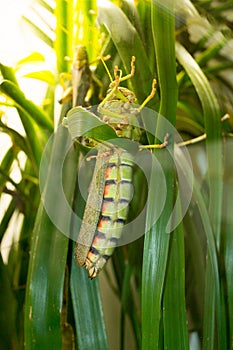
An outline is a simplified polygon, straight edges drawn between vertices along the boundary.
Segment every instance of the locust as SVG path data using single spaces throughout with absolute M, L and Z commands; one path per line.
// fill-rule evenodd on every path
M 62 103 L 72 100 L 72 107 L 79 106 L 88 106 L 91 97 L 93 92 L 93 82 L 96 82 L 99 88 L 99 99 L 102 100 L 102 89 L 103 87 L 101 82 L 92 72 L 91 68 L 90 68 L 93 63 L 99 60 L 106 61 L 110 58 L 110 54 L 104 57 L 98 56 L 96 60 L 90 63 L 89 62 L 86 46 L 80 44 L 76 46 L 74 53 L 73 60 L 67 56 L 65 58 L 66 61 L 71 62 L 72 60 L 72 65 L 71 74 L 67 73 L 61 73 L 60 77 L 62 85 L 64 92 L 59 102 Z M 67 79 L 71 81 L 71 85 L 66 88 L 65 86 L 65 82 Z
M 122 234 L 123 228 L 126 222 L 133 191 L 133 166 L 134 168 L 133 156 L 126 150 L 118 146 L 106 142 L 102 142 L 99 147 L 97 155 L 89 157 L 89 160 L 96 157 L 96 162 L 92 180 L 90 185 L 84 213 L 75 249 L 75 258 L 79 266 L 85 266 L 91 279 L 95 278 L 103 268 L 115 249 Z M 141 133 L 138 118 L 141 109 L 154 97 L 156 90 L 156 80 L 154 79 L 152 83 L 152 90 L 150 94 L 140 106 L 136 105 L 136 97 L 134 93 L 127 88 L 120 86 L 121 82 L 133 77 L 135 72 L 135 57 L 133 56 L 131 62 L 131 72 L 125 76 L 122 76 L 122 71 L 116 66 L 114 70 L 114 78 L 111 82 L 105 98 L 98 106 L 99 117 L 114 129 L 118 137 L 132 140 L 139 141 Z M 158 148 L 165 147 L 167 143 L 166 139 Z
M 72 107 L 79 106 L 85 106 L 85 100 L 89 90 L 90 90 L 92 82 L 92 73 L 89 64 L 88 56 L 86 48 L 84 45 L 78 45 L 75 49 L 74 55 L 72 63 L 72 70 L 71 74 L 63 73 L 62 72 L 61 77 L 60 76 L 64 91 L 62 98 L 58 101 L 61 103 L 68 102 L 66 101 L 72 100 Z M 65 89 L 65 85 L 64 80 L 68 78 L 72 81 L 71 85 Z M 68 61 L 72 60 L 68 57 L 64 57 Z

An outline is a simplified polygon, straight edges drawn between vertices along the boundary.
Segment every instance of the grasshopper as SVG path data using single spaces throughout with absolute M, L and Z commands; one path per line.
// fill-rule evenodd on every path
M 72 80 L 72 84 L 65 90 L 63 95 L 59 102 L 63 103 L 67 101 L 72 100 L 72 107 L 79 106 L 84 106 L 86 96 L 91 87 L 92 81 L 92 73 L 89 66 L 88 56 L 87 52 L 86 47 L 82 45 L 78 45 L 75 50 L 74 56 L 72 64 L 72 74 L 61 73 L 61 81 L 64 88 L 64 78 L 68 78 Z M 67 57 L 65 58 L 68 62 L 71 59 Z
M 132 155 L 127 151 L 120 147 L 103 142 L 100 146 L 97 156 L 91 156 L 96 158 L 96 163 L 92 181 L 90 187 L 82 222 L 75 250 L 75 258 L 79 266 L 86 266 L 90 278 L 96 277 L 112 254 L 122 233 L 127 217 L 132 194 L 133 186 L 132 181 L 134 164 Z M 113 128 L 118 136 L 134 140 L 139 141 L 141 132 L 137 118 L 141 110 L 149 100 L 154 97 L 156 90 L 155 85 L 157 81 L 153 80 L 151 93 L 139 107 L 135 106 L 136 96 L 132 91 L 124 87 L 119 86 L 121 82 L 131 78 L 135 72 L 135 57 L 132 57 L 131 64 L 131 72 L 122 78 L 122 71 L 116 66 L 114 70 L 114 80 L 111 81 L 107 94 L 103 101 L 98 105 L 98 112 L 102 120 Z M 155 145 L 159 148 L 165 147 L 167 143 L 166 139 L 162 145 Z
M 90 98 L 93 92 L 92 85 L 93 81 L 95 81 L 99 87 L 100 90 L 99 95 L 99 99 L 102 100 L 102 84 L 96 76 L 94 76 L 89 66 L 95 62 L 95 61 L 90 63 L 89 62 L 87 51 L 85 45 L 79 45 L 75 48 L 74 57 L 72 63 L 72 74 L 62 73 L 60 76 L 61 81 L 64 91 L 63 95 L 59 102 L 62 103 L 72 100 L 72 107 L 79 106 L 87 106 Z M 101 56 L 96 59 L 96 61 L 102 59 L 103 62 L 109 59 L 110 55 L 103 57 Z M 71 80 L 71 86 L 65 88 L 65 79 Z M 71 59 L 66 56 L 65 59 L 67 61 L 71 61 Z

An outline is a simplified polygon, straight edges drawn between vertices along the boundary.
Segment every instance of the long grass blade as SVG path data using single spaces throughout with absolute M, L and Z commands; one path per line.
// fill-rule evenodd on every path
M 102 307 L 99 288 L 98 279 L 90 280 L 87 276 L 85 269 L 81 269 L 77 265 L 74 259 L 72 259 L 71 268 L 71 291 L 77 335 L 77 341 L 80 349 L 87 350 L 93 348 L 97 350 L 106 350 L 109 348 L 107 338 Z M 74 257 L 74 250 L 72 255 Z
M 176 50 L 177 57 L 181 64 L 182 64 L 194 85 L 201 102 L 203 110 L 205 124 L 207 157 L 208 165 L 207 172 L 207 176 L 209 188 L 209 214 L 215 236 L 212 238 L 216 243 L 217 249 L 220 249 L 220 231 L 222 208 L 222 155 L 221 132 L 221 116 L 217 100 L 207 79 L 198 65 L 192 57 L 181 45 L 177 43 Z M 213 307 L 215 303 L 215 297 L 217 302 L 216 304 L 217 308 L 218 338 L 220 348 L 224 347 L 225 341 L 224 329 L 221 329 L 222 322 L 221 317 L 221 300 L 219 292 L 219 287 L 217 275 L 218 271 L 217 266 L 213 269 L 210 265 L 207 269 L 208 272 L 212 271 L 216 289 L 212 288 L 211 283 L 209 283 L 210 274 L 208 274 L 206 282 L 206 308 L 205 317 L 207 319 L 203 326 L 209 328 L 204 328 L 204 343 L 205 339 L 209 343 L 210 349 L 213 345 L 214 339 L 214 323 L 210 321 L 210 313 L 212 310 L 212 318 L 216 317 L 214 308 L 208 307 L 209 301 Z M 211 262 L 211 256 L 207 261 L 207 265 Z M 212 329 L 209 327 L 212 323 Z
M 224 297 L 227 309 L 227 313 L 228 317 L 226 318 L 227 322 L 226 326 L 227 328 L 227 339 L 226 348 L 230 348 L 232 344 L 233 326 L 233 263 L 233 257 L 232 253 L 233 249 L 233 238 L 232 231 L 233 233 L 232 207 L 233 192 L 232 179 L 233 181 L 232 172 L 233 166 L 232 159 L 233 143 L 231 138 L 227 138 L 224 147 L 225 162 L 224 163 L 224 180 L 223 211 L 222 234 L 222 241 L 224 261 L 224 266 L 221 265 L 223 270 L 225 274 L 220 275 L 223 280 L 223 289 Z
M 168 252 L 170 235 L 166 233 L 166 227 L 171 214 L 173 198 L 173 162 L 167 150 L 159 150 L 156 155 L 162 166 L 165 177 L 167 192 L 165 205 L 162 214 L 150 230 L 146 232 L 145 238 L 143 264 L 142 293 L 142 349 L 158 349 L 160 338 L 161 306 Z M 173 7 L 171 2 L 166 2 L 168 8 L 161 7 L 160 1 L 152 1 L 152 24 L 155 48 L 156 50 L 157 66 L 159 81 L 161 92 L 161 97 L 158 122 L 157 127 L 156 134 L 161 140 L 163 135 L 168 131 L 164 129 L 163 117 L 167 118 L 173 124 L 175 120 L 176 111 L 177 95 L 175 57 L 174 41 L 170 40 L 174 35 L 174 22 Z M 161 198 L 164 187 L 157 175 L 156 171 L 152 169 L 148 202 L 147 228 L 151 226 L 151 217 L 156 209 L 156 204 L 153 198 Z M 170 147 L 172 148 L 172 141 Z
M 4 331 L 1 332 L 0 339 L 0 346 L 2 350 L 14 350 L 18 348 L 18 341 L 16 333 L 15 321 L 16 313 L 16 300 L 13 293 L 9 278 L 9 275 L 6 267 L 3 262 L 1 254 L 0 255 L 0 286 L 1 284 L 0 293 L 1 306 L 0 309 L 0 324 L 4 327 Z
M 60 321 L 60 311 L 62 306 L 64 278 L 68 247 L 68 239 L 55 225 L 61 223 L 66 227 L 66 233 L 69 233 L 71 221 L 71 209 L 76 176 L 70 177 L 70 174 L 75 174 L 77 167 L 77 156 L 76 152 L 73 148 L 67 153 L 67 148 L 71 142 L 68 131 L 61 126 L 58 130 L 52 142 L 52 152 L 50 156 L 51 161 L 48 169 L 42 169 L 46 174 L 46 180 L 44 190 L 44 201 L 52 206 L 54 225 L 53 223 L 43 207 L 43 203 L 41 202 L 39 209 L 33 234 L 32 249 L 32 254 L 30 260 L 26 297 L 25 318 L 25 349 L 42 349 L 49 345 L 55 348 L 61 348 L 62 340 Z M 64 213 L 64 201 L 56 199 L 62 194 L 57 192 L 58 184 L 55 180 L 56 174 L 63 168 L 63 188 L 66 198 L 70 205 L 70 213 Z M 64 105 L 61 114 L 62 120 L 65 107 Z M 53 205 L 56 200 L 56 206 Z
M 171 237 L 171 242 L 167 276 L 166 281 L 163 306 L 164 322 L 164 347 L 168 349 L 174 348 L 181 349 L 189 349 L 189 342 L 187 328 L 185 293 L 185 287 L 184 274 L 185 268 L 184 245 L 184 233 L 182 228 L 182 224 L 180 224 L 173 233 Z M 179 212 L 179 217 L 182 215 Z
M 15 84 L 10 81 L 6 80 L 2 82 L 0 86 L 0 90 L 9 97 L 16 103 L 16 106 L 20 107 L 23 111 L 27 113 L 29 117 L 30 118 L 34 119 L 37 124 L 51 132 L 52 130 L 53 132 L 53 124 L 52 122 L 46 114 L 37 106 L 31 101 L 26 99 L 26 98 L 23 93 Z

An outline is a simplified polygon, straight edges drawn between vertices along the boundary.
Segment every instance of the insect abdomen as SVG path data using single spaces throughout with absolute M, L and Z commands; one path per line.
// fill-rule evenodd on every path
M 125 151 L 117 149 L 109 160 L 106 171 L 105 178 L 105 183 L 102 206 L 97 228 L 94 236 L 93 241 L 85 261 L 90 277 L 93 278 L 97 275 L 113 252 L 121 235 L 128 213 L 129 203 L 132 197 L 132 170 L 133 164 L 131 155 Z

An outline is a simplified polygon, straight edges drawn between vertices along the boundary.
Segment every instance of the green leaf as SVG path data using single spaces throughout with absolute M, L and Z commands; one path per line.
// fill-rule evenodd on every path
M 161 304 L 167 263 L 170 235 L 166 233 L 168 221 L 171 214 L 173 202 L 173 181 L 174 183 L 173 161 L 170 156 L 167 149 L 155 151 L 157 159 L 160 163 L 165 177 L 167 193 L 163 210 L 157 222 L 153 223 L 156 210 L 157 210 L 155 198 L 163 198 L 164 190 L 164 182 L 157 175 L 157 170 L 152 168 L 150 183 L 150 189 L 148 199 L 147 224 L 147 231 L 145 237 L 143 263 L 142 292 L 142 350 L 158 349 L 160 340 Z M 160 140 L 167 131 L 164 126 L 164 116 L 174 125 L 176 113 L 177 94 L 174 40 L 170 39 L 174 37 L 174 23 L 173 6 L 170 1 L 167 8 L 161 7 L 160 1 L 152 1 L 152 21 L 154 40 L 156 51 L 157 65 L 161 94 L 160 106 L 156 132 L 156 135 Z M 171 142 L 171 152 L 172 150 L 172 140 Z M 174 326 L 171 323 L 170 327 Z
M 56 55 L 57 64 L 57 68 L 58 74 L 64 72 L 68 72 L 68 63 L 64 60 L 65 56 L 72 57 L 73 31 L 73 2 L 69 0 L 67 1 L 57 0 L 56 5 L 55 11 L 56 23 L 56 39 L 54 43 L 54 47 Z
M 202 105 L 204 115 L 206 138 L 207 160 L 208 161 L 207 176 L 209 191 L 209 218 L 206 214 L 206 220 L 211 220 L 211 225 L 213 229 L 215 237 L 207 238 L 213 240 L 208 242 L 214 245 L 216 239 L 216 244 L 218 251 L 220 248 L 220 229 L 222 210 L 222 189 L 223 185 L 222 180 L 222 158 L 221 125 L 221 117 L 219 107 L 215 96 L 207 79 L 198 65 L 189 53 L 181 45 L 177 43 L 176 50 L 177 57 L 180 63 L 182 64 L 194 85 Z M 215 316 L 215 311 L 213 305 L 216 305 L 217 309 L 218 336 L 219 346 L 222 349 L 225 345 L 225 332 L 221 328 L 222 322 L 221 303 L 218 280 L 216 274 L 218 274 L 218 266 L 215 266 L 212 257 L 214 253 L 209 251 L 210 256 L 207 261 L 206 290 L 206 310 L 205 316 L 207 320 L 204 324 L 204 344 L 210 343 L 209 347 L 213 347 L 215 322 L 210 322 L 210 314 L 212 311 L 212 320 Z M 215 282 L 215 287 L 214 289 L 209 281 L 211 275 Z M 215 298 L 217 298 L 217 304 L 215 304 Z M 209 263 L 213 266 L 208 266 Z
M 228 137 L 224 145 L 224 176 L 223 209 L 222 232 L 222 255 L 224 260 L 225 274 L 227 275 L 221 274 L 220 278 L 223 280 L 224 292 L 224 297 L 227 307 L 227 313 L 230 318 L 226 318 L 227 326 L 230 329 L 227 333 L 227 343 L 226 348 L 231 348 L 233 329 L 233 278 L 232 280 L 233 272 L 233 237 L 232 233 L 233 225 L 232 217 L 233 195 L 233 180 L 232 171 L 233 167 L 232 156 L 233 144 L 232 139 Z
M 170 253 L 169 258 L 168 269 L 165 288 L 163 307 L 164 321 L 164 348 L 170 349 L 174 347 L 178 349 L 189 349 L 189 343 L 187 327 L 186 313 L 184 272 L 185 270 L 184 245 L 184 234 L 181 223 L 171 235 Z M 179 218 L 182 213 L 178 213 Z
M 99 31 L 96 27 L 96 17 L 97 9 L 96 0 L 90 0 L 86 1 L 77 1 L 74 10 L 76 17 L 80 19 L 79 24 L 76 35 L 75 35 L 73 40 L 75 45 L 85 45 L 87 48 L 89 58 L 89 62 L 94 62 L 99 54 L 99 50 L 101 49 L 99 39 Z
M 221 207 L 222 199 L 222 163 L 221 126 L 221 116 L 217 100 L 207 79 L 198 65 L 189 53 L 178 43 L 176 45 L 176 54 L 178 59 L 185 69 L 193 84 L 201 101 L 204 115 L 205 126 L 205 130 L 207 137 L 206 144 L 207 148 L 208 170 L 208 177 L 210 193 L 210 202 L 209 207 L 210 215 L 212 220 L 217 242 L 219 248 L 220 240 Z
M 40 70 L 42 71 L 37 71 L 24 74 L 23 76 L 27 78 L 30 78 L 40 80 L 49 84 L 50 85 L 55 85 L 55 79 L 54 75 L 51 71 L 45 70 Z
M 0 128 L 1 132 L 3 132 L 9 135 L 11 139 L 13 145 L 21 150 L 33 161 L 33 155 L 29 143 L 28 145 L 28 140 L 26 139 L 19 133 L 15 130 L 2 123 L 1 119 L 0 121 Z M 13 148 L 12 149 L 13 151 Z
M 41 53 L 37 52 L 34 52 L 30 54 L 17 62 L 16 70 L 17 69 L 18 69 L 25 65 L 26 64 L 28 64 L 40 62 L 45 62 L 45 58 L 44 57 Z
M 140 103 L 145 100 L 151 90 L 152 79 L 154 78 L 150 69 L 146 51 L 140 36 L 132 24 L 121 9 L 112 3 L 110 2 L 104 2 L 102 5 L 99 1 L 98 8 L 98 23 L 105 26 L 111 37 L 115 45 L 127 72 L 131 70 L 130 64 L 132 55 L 136 57 L 136 69 L 137 79 L 132 79 L 131 82 L 137 97 Z
M 29 269 L 27 285 L 25 313 L 25 349 L 36 350 L 45 349 L 48 345 L 56 349 L 61 349 L 62 340 L 62 336 L 60 323 L 63 294 L 64 277 L 67 258 L 68 244 L 68 237 L 64 235 L 69 235 L 70 229 L 72 209 L 71 205 L 73 198 L 76 176 L 69 177 L 72 174 L 76 174 L 77 168 L 77 154 L 73 147 L 67 154 L 67 147 L 70 148 L 70 137 L 68 131 L 64 128 L 61 125 L 54 137 L 50 142 L 50 146 L 52 145 L 52 154 L 44 155 L 45 159 L 41 166 L 41 176 L 46 173 L 46 180 L 43 193 L 44 203 L 41 202 L 37 215 L 33 236 Z M 48 205 L 52 206 L 53 216 L 45 211 L 44 204 L 48 211 Z M 64 196 L 65 196 L 68 209 L 68 214 L 64 209 Z M 57 174 L 63 170 L 63 181 Z M 60 223 L 62 223 L 63 232 L 59 231 Z M 48 166 L 47 162 L 47 157 L 52 160 Z M 63 186 L 61 191 L 58 191 L 58 185 Z M 54 207 L 54 199 L 57 203 Z
M 26 114 L 40 126 L 46 128 L 49 132 L 53 131 L 53 124 L 52 122 L 46 114 L 37 106 L 31 101 L 27 99 L 23 93 L 15 84 L 10 81 L 6 80 L 4 80 L 0 85 L 0 90 L 9 97 L 16 103 L 16 106 L 20 107 Z
M 4 173 L 9 174 L 11 167 L 16 156 L 17 156 L 18 150 L 17 150 L 12 147 L 11 146 L 5 154 L 1 162 L 1 168 Z M 6 181 L 4 177 L 0 176 L 0 187 L 1 191 L 4 186 Z
M 16 208 L 14 199 L 12 199 L 9 204 L 4 213 L 4 216 L 1 221 L 0 226 L 0 242 L 1 242 L 8 227 L 10 221 L 14 213 Z
M 87 271 L 83 268 L 78 267 L 73 257 L 71 265 L 71 291 L 77 335 L 77 339 L 79 348 L 84 350 L 88 350 L 92 348 L 98 350 L 105 350 L 109 349 L 108 344 L 101 301 L 98 278 L 92 280 L 88 278 Z M 72 258 L 74 255 L 74 251 L 73 249 Z
M 1 302 L 0 311 L 0 324 L 4 331 L 5 332 L 1 332 L 0 339 L 0 346 L 2 350 L 13 350 L 18 348 L 18 343 L 16 333 L 15 323 L 16 311 L 16 301 L 13 294 L 12 290 L 11 285 L 7 271 L 7 267 L 4 265 L 1 254 L 0 255 L 0 304 Z
M 41 203 L 37 216 L 36 224 L 34 229 L 29 270 L 27 285 L 25 312 L 25 349 L 44 349 L 48 344 L 56 348 L 61 348 L 60 312 L 62 304 L 62 294 L 64 279 L 64 275 L 68 244 L 68 239 L 60 232 L 54 226 L 49 219 Z
M 68 112 L 67 117 L 63 121 L 63 125 L 68 127 L 68 129 L 73 139 L 82 136 L 88 136 L 94 138 L 94 139 L 103 141 L 116 138 L 116 134 L 113 128 L 103 122 L 94 114 L 81 107 L 75 107 Z
M 3 79 L 9 80 L 16 84 L 17 85 L 18 85 L 17 81 L 15 77 L 14 70 L 12 68 L 2 64 L 1 62 L 0 64 L 0 68 Z
M 26 99 L 23 93 L 20 89 L 16 80 L 13 70 L 8 67 L 1 65 L 1 69 L 4 73 L 4 77 L 5 79 L 0 86 L 0 90 L 1 90 L 16 103 L 16 107 L 27 137 L 25 142 L 28 152 L 24 152 L 29 155 L 33 165 L 36 171 L 38 171 L 42 152 L 42 146 L 45 141 L 46 137 L 43 129 L 39 127 L 40 123 L 44 127 L 48 128 L 51 130 L 53 129 L 53 125 L 51 121 L 45 113 L 40 109 L 32 102 Z M 11 136 L 16 137 L 17 133 L 12 130 L 4 126 L 4 128 L 7 132 L 11 132 Z M 20 140 L 20 136 L 15 140 L 11 141 L 19 141 L 19 148 L 24 144 Z M 38 126 L 35 124 L 34 119 L 39 122 Z
M 29 26 L 31 31 L 31 28 L 35 33 L 38 38 L 39 38 L 46 44 L 50 47 L 52 48 L 53 46 L 53 40 L 46 34 L 44 30 L 43 30 L 32 20 L 31 19 L 24 16 L 23 15 L 23 19 Z
M 141 335 L 140 322 L 138 318 L 139 318 L 137 312 L 137 305 L 135 301 L 134 290 L 132 287 L 132 282 L 134 278 L 134 274 L 133 267 L 131 264 L 130 259 L 130 255 L 128 263 L 126 262 L 125 268 L 124 271 L 122 284 L 121 291 L 121 299 L 122 311 L 121 309 L 122 314 L 121 317 L 123 325 L 122 326 L 122 332 L 121 332 L 124 336 L 124 328 L 126 320 L 127 315 L 127 313 L 129 317 L 131 322 L 134 333 L 137 349 L 141 349 Z M 121 343 L 124 344 L 124 339 L 122 336 Z M 135 255 L 135 251 L 130 254 L 132 255 L 132 253 Z M 135 246 L 130 250 L 132 251 Z

